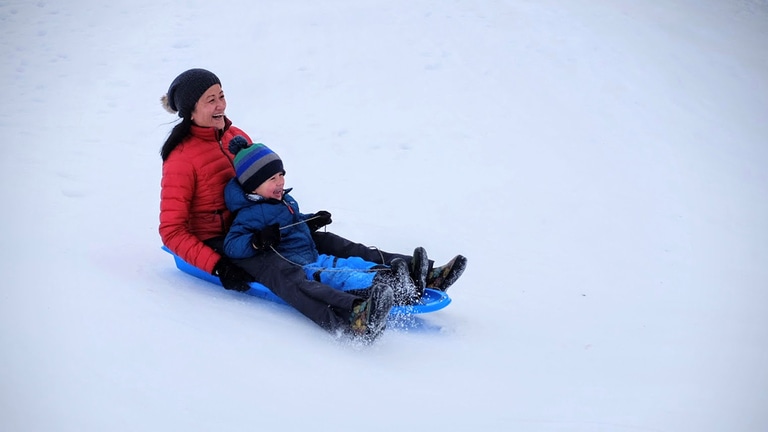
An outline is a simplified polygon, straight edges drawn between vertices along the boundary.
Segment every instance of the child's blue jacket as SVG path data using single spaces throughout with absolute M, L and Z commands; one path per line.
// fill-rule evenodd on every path
M 300 213 L 299 204 L 288 194 L 292 189 L 287 189 L 284 193 L 282 201 L 268 199 L 255 195 L 246 193 L 234 177 L 225 187 L 225 201 L 229 210 L 235 214 L 235 219 L 225 238 L 224 246 L 226 255 L 235 259 L 243 259 L 253 257 L 259 252 L 251 246 L 251 238 L 254 231 L 263 229 L 271 224 L 279 224 L 281 231 L 281 239 L 276 248 L 278 252 L 286 258 L 298 264 L 303 265 L 314 262 L 318 259 L 319 254 L 308 227 L 304 221 L 313 215 Z

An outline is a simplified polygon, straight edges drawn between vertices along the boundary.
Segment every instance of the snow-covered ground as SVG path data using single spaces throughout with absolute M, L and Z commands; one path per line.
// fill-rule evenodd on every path
M 768 3 L 764 0 L 677 0 L 642 2 L 628 0 L 386 1 L 56 1 L 0 1 L 0 89 L 6 98 L 0 115 L 3 255 L 0 261 L 0 431 L 307 431 L 403 431 L 452 430 L 538 432 L 568 431 L 761 432 L 768 430 L 768 35 Z M 389 330 L 375 346 L 363 348 L 340 343 L 293 310 L 215 287 L 177 272 L 157 233 L 161 161 L 158 152 L 175 119 L 160 107 L 159 99 L 175 75 L 190 67 L 207 67 L 222 79 L 234 123 L 282 155 L 294 193 L 306 211 L 328 209 L 334 214 L 333 232 L 389 250 L 407 252 L 420 244 L 440 263 L 461 252 L 470 258 L 468 271 L 450 292 L 453 304 L 425 317 L 420 330 Z

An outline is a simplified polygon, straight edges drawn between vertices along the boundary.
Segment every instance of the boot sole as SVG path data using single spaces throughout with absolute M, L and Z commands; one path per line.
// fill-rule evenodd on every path
M 371 300 L 371 310 L 368 319 L 366 336 L 366 340 L 370 343 L 380 336 L 385 330 L 389 313 L 394 304 L 394 296 L 392 288 L 384 285 L 378 285 L 372 288 L 370 302 Z

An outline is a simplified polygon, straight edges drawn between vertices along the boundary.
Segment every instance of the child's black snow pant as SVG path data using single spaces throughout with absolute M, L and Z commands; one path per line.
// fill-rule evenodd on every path
M 319 282 L 307 279 L 304 269 L 285 260 L 273 252 L 265 252 L 248 259 L 232 259 L 233 262 L 243 268 L 255 278 L 257 282 L 269 288 L 272 292 L 301 313 L 326 330 L 331 331 L 348 328 L 349 319 L 355 300 L 363 298 L 351 293 L 335 289 Z M 222 254 L 223 238 L 215 238 L 204 242 Z

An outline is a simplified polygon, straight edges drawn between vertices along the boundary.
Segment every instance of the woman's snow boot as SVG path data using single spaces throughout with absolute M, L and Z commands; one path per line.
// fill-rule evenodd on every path
M 416 288 L 418 298 L 421 298 L 427 285 L 427 277 L 429 269 L 429 262 L 426 251 L 423 247 L 417 247 L 413 253 L 410 269 L 410 274 Z
M 445 291 L 461 276 L 465 269 L 467 264 L 467 258 L 461 255 L 457 255 L 453 259 L 443 266 L 437 267 L 430 269 L 427 275 L 426 284 L 427 288 L 433 288 L 441 291 Z
M 388 269 L 379 270 L 373 280 L 374 284 L 378 282 L 392 287 L 394 295 L 394 302 L 398 305 L 410 305 L 416 303 L 420 299 L 421 295 L 419 291 L 411 278 L 410 271 L 405 260 L 401 258 L 396 258 L 392 260 Z

